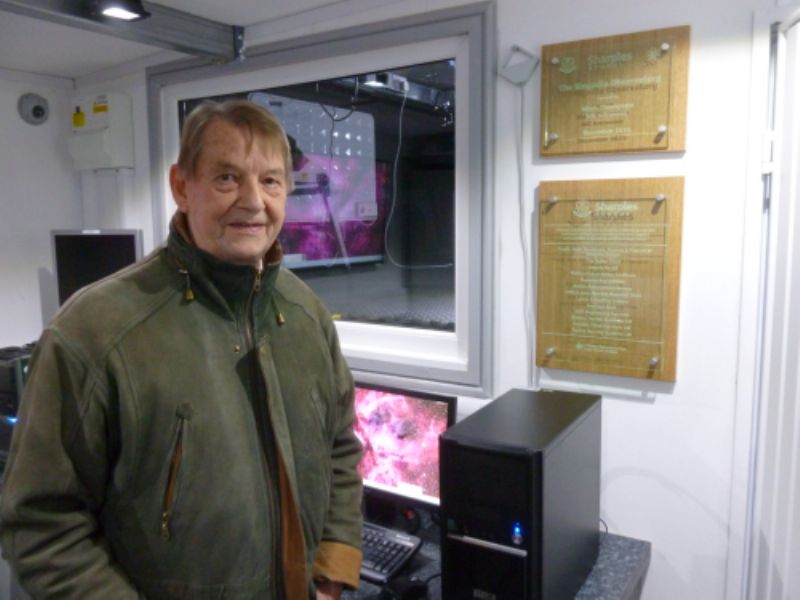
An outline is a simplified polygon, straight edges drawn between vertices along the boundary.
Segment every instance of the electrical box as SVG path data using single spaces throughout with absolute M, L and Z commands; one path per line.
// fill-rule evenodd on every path
M 77 99 L 73 102 L 72 125 L 68 148 L 75 170 L 85 170 L 134 167 L 133 127 L 131 101 L 129 97 L 122 94 L 102 93 Z

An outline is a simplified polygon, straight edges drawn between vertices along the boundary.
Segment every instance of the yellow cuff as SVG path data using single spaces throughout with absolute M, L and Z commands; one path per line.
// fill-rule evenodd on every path
M 313 567 L 313 579 L 324 579 L 342 583 L 349 588 L 354 589 L 358 587 L 360 576 L 360 568 L 362 557 L 361 551 L 353 546 L 331 541 L 321 541 Z

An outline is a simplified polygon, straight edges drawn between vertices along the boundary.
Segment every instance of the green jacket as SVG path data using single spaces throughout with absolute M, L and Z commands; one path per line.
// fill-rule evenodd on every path
M 271 248 L 272 261 L 258 281 L 255 268 L 227 265 L 196 249 L 173 230 L 167 244 L 133 266 L 76 294 L 48 325 L 35 349 L 4 481 L 0 511 L 0 538 L 4 555 L 34 598 L 104 599 L 147 598 L 301 599 L 313 594 L 312 574 L 357 586 L 361 522 L 360 508 L 361 482 L 356 470 L 362 447 L 353 433 L 353 381 L 339 348 L 335 327 L 320 300 L 298 279 L 279 265 L 279 246 Z

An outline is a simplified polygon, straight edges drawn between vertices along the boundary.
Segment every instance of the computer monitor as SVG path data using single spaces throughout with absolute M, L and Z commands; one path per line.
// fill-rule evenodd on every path
M 439 507 L 439 435 L 455 422 L 456 408 L 456 397 L 440 395 L 358 383 L 355 390 L 356 434 L 364 445 L 364 455 L 358 468 L 364 480 L 366 504 L 371 500 L 386 503 L 401 511 L 421 505 L 430 508 Z
M 357 110 L 351 106 L 339 107 L 264 91 L 255 91 L 248 94 L 248 99 L 271 111 L 281 122 L 301 158 L 295 161 L 294 188 L 286 204 L 286 217 L 280 239 L 284 254 L 284 265 L 292 269 L 379 262 L 383 260 L 384 244 L 383 199 L 377 196 L 385 187 L 385 173 L 380 172 L 381 165 L 376 160 L 375 117 L 368 112 Z
M 238 98 L 245 98 L 268 109 L 281 123 L 288 136 L 292 151 L 294 188 L 289 195 L 285 209 L 285 221 L 279 238 L 283 252 L 283 265 L 292 270 L 373 264 L 384 261 L 387 204 L 391 167 L 387 159 L 379 160 L 376 154 L 376 116 L 365 110 L 353 108 L 350 88 L 356 81 L 347 80 L 347 94 L 340 98 L 341 106 L 319 102 L 319 83 L 339 89 L 345 80 L 338 78 L 323 82 L 280 88 L 284 93 L 267 90 L 256 90 L 210 97 L 217 101 Z M 182 100 L 179 107 L 181 126 L 185 118 L 203 99 Z M 306 100 L 286 94 L 307 95 Z
M 57 282 L 59 305 L 63 304 L 78 289 L 103 278 L 135 262 L 142 257 L 142 230 L 126 229 L 106 230 L 52 230 L 51 234 L 55 271 Z

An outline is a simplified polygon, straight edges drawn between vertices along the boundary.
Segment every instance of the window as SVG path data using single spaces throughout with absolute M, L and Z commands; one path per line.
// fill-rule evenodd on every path
M 490 250 L 491 225 L 487 203 L 488 177 L 488 61 L 484 34 L 489 6 L 449 11 L 412 26 L 388 23 L 257 49 L 246 62 L 218 69 L 200 65 L 149 71 L 150 108 L 159 115 L 151 144 L 160 182 L 156 185 L 157 239 L 164 239 L 173 207 L 165 173 L 177 155 L 180 119 L 204 98 L 247 97 L 268 107 L 283 122 L 294 148 L 296 188 L 287 203 L 287 219 L 281 237 L 286 266 L 307 282 L 335 315 L 345 356 L 362 380 L 394 378 L 426 380 L 434 390 L 461 390 L 474 395 L 488 392 L 491 303 Z
M 286 221 L 280 237 L 286 265 L 311 286 L 339 320 L 448 331 L 455 331 L 455 225 L 455 58 L 338 78 L 216 96 L 212 99 L 246 98 L 266 107 L 283 123 L 293 150 L 295 188 L 288 199 Z M 202 99 L 179 101 L 179 117 L 187 115 Z

